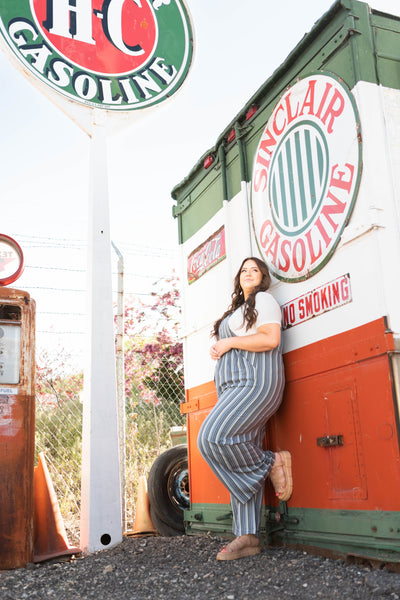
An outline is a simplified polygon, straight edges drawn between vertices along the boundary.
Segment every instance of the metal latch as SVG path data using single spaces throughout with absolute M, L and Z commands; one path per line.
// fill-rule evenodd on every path
M 233 514 L 234 513 L 230 512 L 228 513 L 224 513 L 226 514 L 219 515 L 215 517 L 216 521 L 221 521 L 226 520 L 232 518 Z
M 318 438 L 317 439 L 317 445 L 321 447 L 343 446 L 343 435 L 329 435 L 331 436 L 326 436 Z

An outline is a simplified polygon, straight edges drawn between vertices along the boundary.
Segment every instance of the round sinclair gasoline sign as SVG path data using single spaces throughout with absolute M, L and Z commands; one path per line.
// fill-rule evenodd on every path
M 43 82 L 69 99 L 91 107 L 122 111 L 139 109 L 156 104 L 169 97 L 180 87 L 187 75 L 192 60 L 193 40 L 191 24 L 182 0 L 0 0 L 0 27 L 2 35 L 13 52 L 28 70 Z
M 340 80 L 333 76 L 319 73 L 300 80 L 283 95 L 274 109 L 264 129 L 256 151 L 252 179 L 252 214 L 254 233 L 260 253 L 274 275 L 281 280 L 292 282 L 304 280 L 319 271 L 330 258 L 350 217 L 359 184 L 361 169 L 361 149 L 359 119 L 354 100 L 350 92 Z

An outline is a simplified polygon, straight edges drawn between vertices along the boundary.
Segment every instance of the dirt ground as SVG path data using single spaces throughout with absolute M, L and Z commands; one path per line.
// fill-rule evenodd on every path
M 365 564 L 347 564 L 342 560 L 334 560 L 294 550 L 274 547 L 264 548 L 261 554 L 236 561 L 220 562 L 215 560 L 216 554 L 225 542 L 221 538 L 198 536 L 155 537 L 124 537 L 123 542 L 109 550 L 70 560 L 60 559 L 7 571 L 0 571 L 0 600 L 45 600 L 53 598 L 59 600 L 217 600 L 275 600 L 295 598 L 299 600 L 331 599 L 372 600 L 400 600 L 400 574 L 387 568 L 377 569 Z

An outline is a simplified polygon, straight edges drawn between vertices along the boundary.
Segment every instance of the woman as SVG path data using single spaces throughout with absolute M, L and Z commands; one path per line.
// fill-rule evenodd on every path
M 279 305 L 269 293 L 270 277 L 266 264 L 258 258 L 252 257 L 244 260 L 235 278 L 231 305 L 221 318 L 215 322 L 213 333 L 217 340 L 211 348 L 210 355 L 216 362 L 215 381 L 218 399 L 217 403 L 204 422 L 198 435 L 198 446 L 202 455 L 216 475 L 230 492 L 233 517 L 233 533 L 237 537 L 217 554 L 217 560 L 231 560 L 259 553 L 259 533 L 265 478 L 269 476 L 279 499 L 286 502 L 292 494 L 291 456 L 288 452 L 273 452 L 262 448 L 266 422 L 276 411 L 281 403 L 284 386 L 284 375 L 281 351 L 281 314 Z

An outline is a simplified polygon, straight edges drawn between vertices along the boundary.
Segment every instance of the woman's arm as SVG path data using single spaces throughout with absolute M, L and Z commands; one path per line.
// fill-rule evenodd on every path
M 279 345 L 281 333 L 281 328 L 279 324 L 275 323 L 268 324 L 264 324 L 257 329 L 257 333 L 249 335 L 224 338 L 219 340 L 214 343 L 210 350 L 210 355 L 213 360 L 217 360 L 226 352 L 233 348 L 255 352 L 262 352 L 271 350 Z

